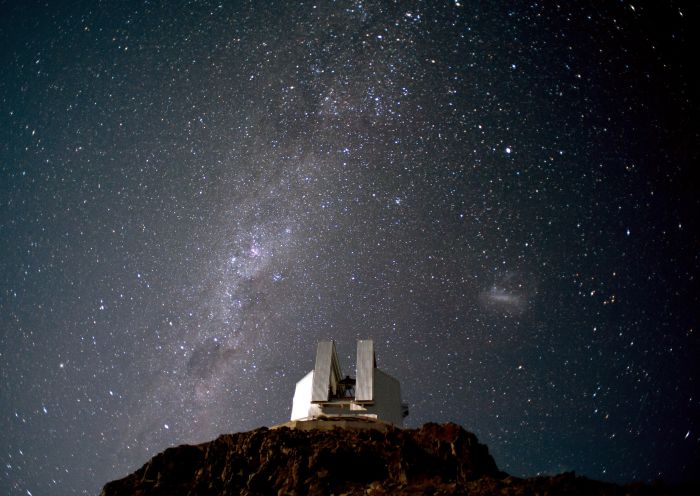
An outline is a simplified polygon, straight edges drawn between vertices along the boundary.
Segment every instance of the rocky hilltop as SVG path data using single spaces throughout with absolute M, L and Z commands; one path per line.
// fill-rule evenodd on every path
M 698 488 L 670 488 L 662 486 L 620 486 L 594 481 L 569 473 L 557 476 L 519 479 L 499 471 L 486 446 L 479 443 L 475 435 L 454 424 L 426 424 L 418 429 L 400 429 L 385 425 L 372 428 L 366 426 L 338 427 L 328 422 L 318 428 L 300 427 L 261 428 L 250 432 L 223 435 L 211 442 L 173 447 L 157 455 L 133 474 L 104 486 L 101 496 L 214 495 L 418 495 L 424 494 L 441 495 L 465 494 L 474 495 L 644 495 L 685 494 Z

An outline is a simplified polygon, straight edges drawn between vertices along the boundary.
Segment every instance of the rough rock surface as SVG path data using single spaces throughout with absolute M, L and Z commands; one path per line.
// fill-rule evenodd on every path
M 210 495 L 417 495 L 423 494 L 442 495 L 462 494 L 477 495 L 643 495 L 684 494 L 678 488 L 672 489 L 660 486 L 618 486 L 590 480 L 569 473 L 558 476 L 523 479 L 511 477 L 499 471 L 486 446 L 479 443 L 475 435 L 454 424 L 437 424 L 429 423 L 418 429 L 321 429 L 308 430 L 283 428 L 273 429 L 263 428 L 243 433 L 223 435 L 213 441 L 197 445 L 184 445 L 168 449 L 157 455 L 136 472 L 122 479 L 108 483 L 102 490 L 102 496 Z

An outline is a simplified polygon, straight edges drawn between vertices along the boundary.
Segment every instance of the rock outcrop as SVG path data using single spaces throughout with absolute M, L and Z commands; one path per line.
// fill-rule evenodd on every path
M 590 480 L 570 474 L 528 479 L 513 478 L 499 471 L 486 446 L 479 443 L 475 435 L 454 424 L 437 424 L 429 423 L 418 429 L 402 429 L 384 426 L 380 429 L 330 428 L 317 429 L 263 428 L 248 432 L 224 435 L 206 444 L 177 446 L 157 455 L 136 472 L 122 479 L 108 483 L 102 490 L 101 496 L 218 495 L 417 495 L 422 494 L 445 495 L 459 494 L 480 495 L 637 495 L 676 494 L 665 488 L 644 486 L 618 486 Z

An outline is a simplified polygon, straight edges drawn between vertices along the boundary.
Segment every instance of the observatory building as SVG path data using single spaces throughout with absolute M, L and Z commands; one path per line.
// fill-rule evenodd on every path
M 359 418 L 376 420 L 401 426 L 404 418 L 408 415 L 408 406 L 402 403 L 399 381 L 376 367 L 376 359 L 372 340 L 358 340 L 357 345 L 356 378 L 348 376 L 343 377 L 334 341 L 318 342 L 314 369 L 297 383 L 293 403 L 291 421 L 311 420 L 321 418 Z

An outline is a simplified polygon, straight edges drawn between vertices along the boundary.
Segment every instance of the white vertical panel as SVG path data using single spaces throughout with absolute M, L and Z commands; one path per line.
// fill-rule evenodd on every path
M 359 340 L 357 343 L 357 354 L 355 398 L 356 401 L 367 401 L 369 402 L 374 400 L 374 371 L 376 364 L 373 344 L 373 340 Z
M 327 401 L 328 397 L 330 380 L 332 353 L 332 342 L 328 341 L 323 341 L 318 343 L 313 376 L 312 396 L 311 401 Z
M 311 402 L 329 401 L 329 390 L 332 384 L 334 387 L 340 379 L 340 368 L 337 354 L 334 341 L 323 341 L 318 343 L 313 379 L 312 395 Z

